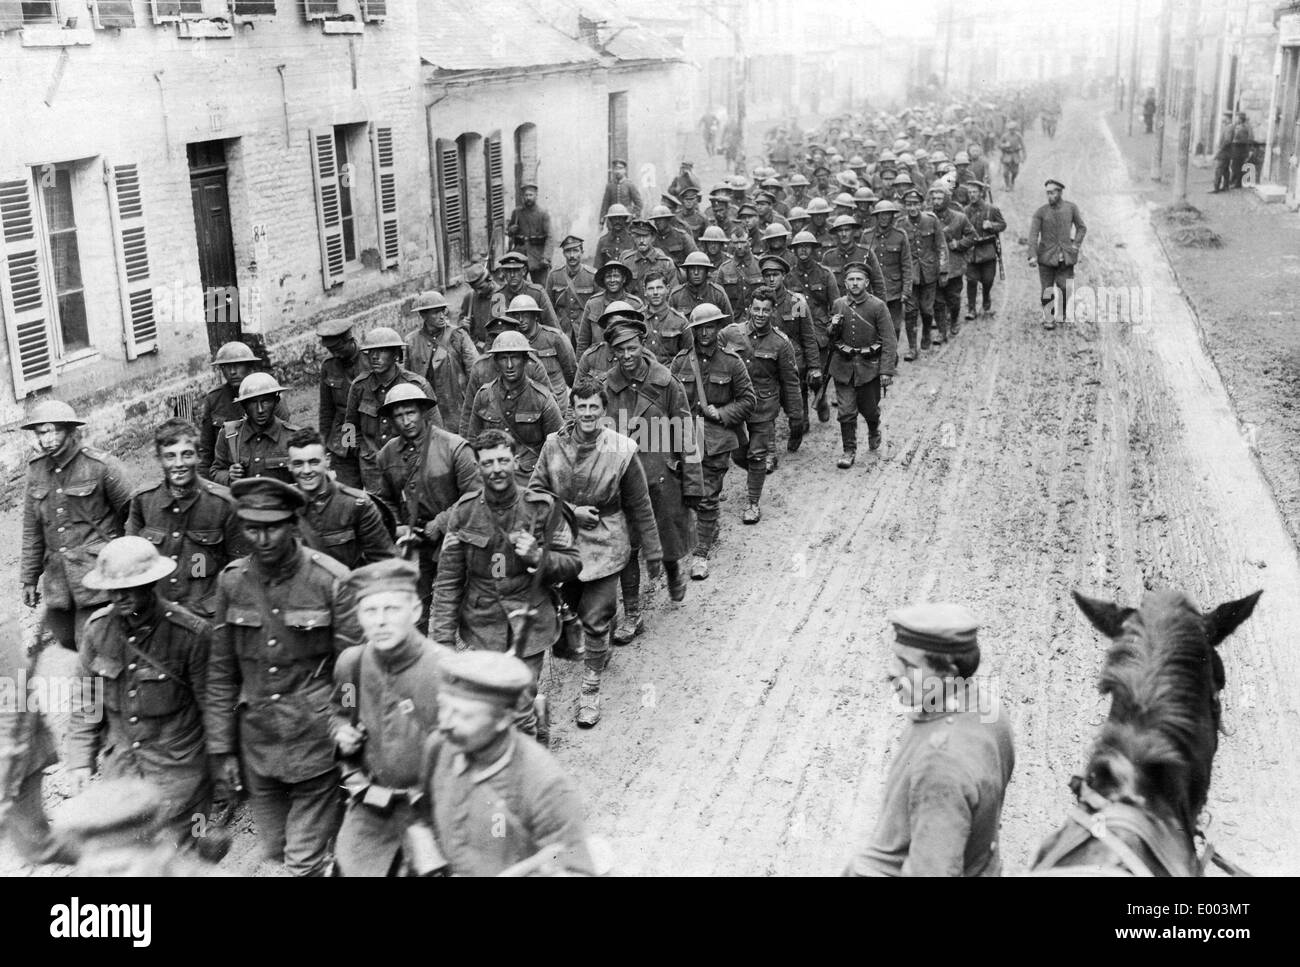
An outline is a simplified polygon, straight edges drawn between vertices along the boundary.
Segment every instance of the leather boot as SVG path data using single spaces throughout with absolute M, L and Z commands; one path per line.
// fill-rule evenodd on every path
M 625 598 L 623 616 L 619 621 L 613 633 L 613 642 L 617 645 L 627 645 L 643 630 L 643 623 L 640 612 L 640 599 Z
M 686 597 L 687 580 L 679 561 L 665 561 L 664 566 L 670 598 L 674 602 L 681 602 Z
M 597 724 L 600 718 L 600 689 L 603 666 L 603 662 L 589 654 L 578 699 L 578 709 L 575 722 L 581 728 L 590 728 Z
M 840 423 L 841 433 L 844 451 L 843 455 L 836 464 L 839 469 L 848 469 L 853 466 L 856 456 L 856 420 L 852 422 L 844 421 Z

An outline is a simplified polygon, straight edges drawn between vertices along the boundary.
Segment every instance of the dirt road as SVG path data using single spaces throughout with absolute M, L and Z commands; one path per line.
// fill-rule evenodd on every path
M 1224 735 L 1216 763 L 1208 832 L 1224 852 L 1256 873 L 1300 873 L 1300 718 L 1296 706 L 1300 673 L 1289 634 L 1300 620 L 1300 565 L 1261 477 L 1115 152 L 1089 103 L 1068 110 L 1052 143 L 1036 138 L 1015 196 L 995 193 L 1011 227 L 1004 237 L 1008 279 L 996 290 L 997 317 L 968 324 L 956 342 L 903 369 L 886 402 L 885 447 L 847 472 L 837 470 L 838 427 L 816 424 L 799 454 L 785 454 L 769 482 L 761 525 L 742 528 L 744 474 L 729 473 L 723 534 L 708 581 L 692 583 L 686 603 L 673 606 L 657 587 L 644 636 L 616 653 L 605 689 L 603 722 L 588 733 L 570 724 L 580 669 L 559 663 L 545 674 L 554 703 L 556 751 L 588 799 L 591 828 L 611 841 L 620 872 L 631 874 L 826 874 L 840 871 L 857 838 L 870 829 L 903 716 L 883 680 L 890 608 L 925 597 L 965 601 L 983 618 L 984 673 L 994 676 L 1015 731 L 1018 761 L 1004 811 L 1003 857 L 1008 872 L 1024 869 L 1038 842 L 1060 822 L 1069 799 L 1067 780 L 1080 767 L 1105 710 L 1093 686 L 1105 646 L 1068 598 L 1072 588 L 1133 603 L 1146 586 L 1185 588 L 1204 608 L 1263 586 L 1266 592 L 1254 618 L 1225 645 Z M 1037 281 L 1019 244 L 1048 175 L 1062 178 L 1090 226 L 1079 283 L 1150 286 L 1155 310 L 1150 321 L 1087 323 L 1048 333 L 1037 323 Z M 244 872 L 254 864 L 246 837 L 230 864 Z

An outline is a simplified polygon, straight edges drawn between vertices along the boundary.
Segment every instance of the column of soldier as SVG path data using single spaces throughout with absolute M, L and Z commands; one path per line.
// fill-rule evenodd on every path
M 645 208 L 621 161 L 605 196 L 594 267 L 584 264 L 585 240 L 562 239 L 563 266 L 549 269 L 550 222 L 529 185 L 509 227 L 515 246 L 492 271 L 471 266 L 458 320 L 440 292 L 423 292 L 412 306 L 420 321 L 406 336 L 382 326 L 355 337 L 349 319 L 317 326 L 324 351 L 316 428 L 287 413 L 282 386 L 243 342 L 222 345 L 213 360 L 223 382 L 203 398 L 196 421 L 166 419 L 153 434 L 161 479 L 131 494 L 114 457 L 81 442 L 77 413 L 60 401 L 38 403 L 26 423 L 40 450 L 28 469 L 21 579 L 24 604 L 42 608 L 44 630 L 78 655 L 84 688 L 73 703 L 66 767 L 75 799 L 55 836 L 41 811 L 40 775 L 54 757 L 39 721 L 11 791 L 6 822 L 26 856 L 100 871 L 188 869 L 176 845 L 217 856 L 220 825 L 245 790 L 264 853 L 296 874 L 490 873 L 540 869 L 596 869 L 571 783 L 546 752 L 550 709 L 536 687 L 546 654 L 583 663 L 576 724 L 590 728 L 600 720 L 600 686 L 613 650 L 642 633 L 642 557 L 651 582 L 664 570 L 670 599 L 683 601 L 689 578 L 704 580 L 718 532 L 723 479 L 732 462 L 747 470 L 746 524 L 757 524 L 765 478 L 777 468 L 775 420 L 785 411 L 790 452 L 799 449 L 813 409 L 822 423 L 838 408 L 844 470 L 855 464 L 859 411 L 873 451 L 881 445 L 880 398 L 896 372 L 897 348 L 906 333 L 909 361 L 960 333 L 963 277 L 969 320 L 988 312 L 1003 219 L 988 200 L 987 133 L 972 115 L 945 127 L 909 113 L 869 123 L 833 119 L 816 145 L 776 128 L 767 165 L 711 188 L 707 205 L 688 161 L 659 203 Z M 1013 121 L 1006 122 L 1002 169 L 1024 156 Z M 502 796 L 516 812 L 504 837 L 489 828 Z M 124 852 L 123 830 L 148 831 L 148 849 Z

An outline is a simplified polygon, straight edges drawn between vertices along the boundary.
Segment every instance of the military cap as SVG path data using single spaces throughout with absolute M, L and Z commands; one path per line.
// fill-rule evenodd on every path
M 710 190 L 709 197 L 712 200 L 730 201 L 731 195 L 729 188 L 724 185 L 719 185 Z
M 585 244 L 583 239 L 574 235 L 570 234 L 563 239 L 560 246 L 562 251 L 572 248 L 583 248 Z
M 472 286 L 488 277 L 488 271 L 482 264 L 476 263 L 465 269 L 464 276 L 466 283 Z
M 417 295 L 413 308 L 416 311 L 420 311 L 439 308 L 446 309 L 448 305 L 446 298 L 442 293 L 436 290 L 427 290 Z
M 85 575 L 82 582 L 87 589 L 98 590 L 124 589 L 145 586 L 171 574 L 177 567 L 177 560 L 162 557 L 152 542 L 140 536 L 122 536 L 109 541 L 98 555 L 94 568 Z
M 820 244 L 817 239 L 811 232 L 805 231 L 799 231 L 794 237 L 791 243 L 791 247 L 797 247 L 801 245 L 813 245 L 815 246 Z
M 628 164 L 626 160 L 621 158 L 616 158 L 611 160 L 611 167 L 622 167 L 627 168 Z
M 502 256 L 497 265 L 502 268 L 527 268 L 528 263 L 527 258 L 524 254 L 516 251 L 511 251 Z
M 345 585 L 353 590 L 358 600 L 372 594 L 395 591 L 402 591 L 414 594 L 418 593 L 417 587 L 419 568 L 415 562 L 400 558 L 387 558 L 353 569 L 343 580 Z
M 321 321 L 315 327 L 315 334 L 322 339 L 338 337 L 350 331 L 353 326 L 352 318 L 346 317 Z
M 836 230 L 846 227 L 854 228 L 859 226 L 859 221 L 852 215 L 846 213 L 835 218 L 831 224 L 832 230 Z
M 765 191 L 760 191 L 755 194 L 755 201 L 765 200 L 771 203 L 775 203 L 776 199 L 775 195 L 772 192 L 764 190 Z
M 662 218 L 671 218 L 673 213 L 666 205 L 660 204 L 652 207 L 646 218 L 652 220 Z
M 977 645 L 978 621 L 970 610 L 963 605 L 943 602 L 914 604 L 893 611 L 888 617 L 895 629 L 896 639 L 899 644 L 945 654 L 964 652 Z
M 241 381 L 235 402 L 242 403 L 257 397 L 285 392 L 284 388 L 280 385 L 274 376 L 269 373 L 261 372 L 256 372 L 247 376 Z
M 597 278 L 603 278 L 605 274 L 612 269 L 617 271 L 623 276 L 624 284 L 628 284 L 634 277 L 634 274 L 630 267 L 618 259 L 610 259 L 600 268 L 597 274 Z
M 812 199 L 809 204 L 807 210 L 810 216 L 818 214 L 830 214 L 832 208 L 824 198 L 819 196 Z
M 964 183 L 964 186 L 968 188 L 975 187 L 983 190 L 987 190 L 988 186 L 987 184 L 981 181 L 973 179 Z
M 924 201 L 924 197 L 919 189 L 915 187 L 911 187 L 904 193 L 902 197 L 904 201 L 908 200 L 915 197 L 917 201 Z
M 808 211 L 804 208 L 800 206 L 795 206 L 790 208 L 787 214 L 787 220 L 792 223 L 796 221 L 807 221 L 810 217 Z
M 142 842 L 153 835 L 164 804 L 163 792 L 154 783 L 139 778 L 125 777 L 103 780 L 93 783 L 78 795 L 67 800 L 58 808 L 54 824 L 59 833 L 72 839 L 82 841 L 110 835 L 135 833 Z
M 432 399 L 416 384 L 403 382 L 399 382 L 387 392 L 380 407 L 380 412 L 385 413 L 395 406 L 402 403 L 414 403 L 423 409 L 430 409 L 436 406 L 436 401 Z
M 534 313 L 541 313 L 542 310 L 534 298 L 534 297 L 525 293 L 521 293 L 513 298 L 507 308 L 507 313 L 517 317 L 519 313 L 529 312 Z
M 72 406 L 61 400 L 42 400 L 30 412 L 28 418 L 22 425 L 21 429 L 34 429 L 38 426 L 49 423 L 77 426 L 85 426 L 85 421 L 78 418 Z
M 857 258 L 846 263 L 843 267 L 844 273 L 846 277 L 852 270 L 857 270 L 865 277 L 869 277 L 869 269 L 867 263 Z
M 234 481 L 229 489 L 236 500 L 236 515 L 242 519 L 253 522 L 273 523 L 291 519 L 306 505 L 306 498 L 298 489 L 275 478 L 263 477 L 248 477 Z
M 727 242 L 726 234 L 720 226 L 714 225 L 709 225 L 705 229 L 700 238 L 700 242 Z M 688 255 L 687 260 L 691 257 Z
M 750 203 L 747 202 L 738 207 L 738 217 L 753 216 L 757 216 L 758 214 L 757 209 Z
M 688 194 L 700 195 L 702 194 L 701 190 L 694 186 L 688 186 L 680 190 L 679 197 L 684 200 Z
M 512 331 L 519 332 L 522 328 L 522 322 L 511 315 L 502 314 L 493 316 L 484 326 L 485 334 L 490 337 L 494 337 L 506 331 Z
M 631 232 L 635 235 L 654 235 L 656 230 L 654 226 L 648 219 L 638 218 L 631 223 Z
M 484 649 L 472 649 L 461 652 L 453 652 L 443 657 L 439 671 L 439 691 L 445 693 L 487 702 L 505 709 L 513 707 L 521 695 L 532 683 L 532 674 L 526 664 L 512 654 Z
M 606 212 L 604 217 L 606 220 L 614 218 L 631 218 L 631 213 L 625 206 L 620 203 L 616 203 L 611 205 Z
M 779 255 L 769 253 L 761 257 L 759 261 L 760 267 L 760 271 L 765 272 L 770 268 L 779 270 L 784 273 L 789 271 L 790 267 L 786 259 Z
M 839 207 L 854 208 L 854 196 L 846 192 L 841 192 L 835 196 L 834 205 Z
M 1065 185 L 1057 179 L 1052 178 L 1045 181 L 1045 187 L 1050 188 L 1054 186 L 1064 191 Z
M 683 268 L 699 267 L 711 270 L 713 268 L 713 264 L 707 255 L 702 252 L 696 251 L 688 254 L 683 263 Z M 717 235 L 724 236 L 720 238 L 711 238 L 706 240 L 727 241 L 721 229 L 716 226 L 710 226 L 717 230 Z
M 648 333 L 648 329 L 645 323 L 627 314 L 624 314 L 607 325 L 603 332 L 603 340 L 612 348 L 632 337 L 644 339 Z
M 789 180 L 789 185 L 791 188 L 798 187 L 810 187 L 810 181 L 801 173 L 795 173 Z
M 520 185 L 520 190 L 534 189 L 534 191 L 538 190 L 538 185 L 533 181 L 526 181 Z
M 360 345 L 361 352 L 385 348 L 402 349 L 406 346 L 400 335 L 393 329 L 389 327 L 375 327 L 363 335 Z
M 490 354 L 513 353 L 530 353 L 531 345 L 523 334 L 517 331 L 505 331 L 496 336 L 491 346 L 487 351 Z
M 701 303 L 692 310 L 689 317 L 685 328 L 689 329 L 706 324 L 717 324 L 729 318 L 718 306 L 712 303 Z

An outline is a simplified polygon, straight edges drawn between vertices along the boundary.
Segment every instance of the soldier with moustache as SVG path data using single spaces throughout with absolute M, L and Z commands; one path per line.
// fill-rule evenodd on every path
M 829 347 L 828 328 L 834 302 L 840 297 L 838 282 L 834 273 L 814 258 L 818 247 L 815 237 L 805 231 L 795 236 L 792 246 L 795 262 L 786 278 L 786 288 L 805 297 L 811 312 L 814 336 L 818 347 L 818 367 L 824 375 L 827 370 Z M 820 422 L 828 422 L 830 417 L 830 404 L 827 398 L 824 380 L 822 390 L 816 394 L 816 411 Z
M 829 331 L 831 349 L 828 375 L 835 381 L 843 454 L 836 466 L 846 470 L 854 465 L 857 449 L 857 421 L 860 412 L 866 420 L 869 433 L 869 448 L 874 451 L 881 445 L 880 404 L 883 390 L 890 385 L 897 366 L 897 332 L 885 302 L 867 291 L 868 270 L 864 263 L 855 263 L 845 268 L 846 293 L 835 304 Z
M 757 257 L 752 252 L 752 234 L 742 226 L 736 226 L 732 233 L 731 255 L 717 271 L 717 283 L 726 295 L 726 303 L 710 303 L 720 306 L 730 318 L 732 308 L 737 305 L 746 306 L 749 294 L 762 284 L 761 268 Z
M 642 279 L 647 272 L 653 269 L 661 272 L 672 279 L 676 280 L 676 267 L 671 258 L 663 251 L 654 245 L 655 235 L 654 225 L 650 221 L 639 219 L 632 224 L 633 247 L 622 253 L 619 260 L 631 270 L 632 278 L 626 287 L 631 294 L 641 296 Z
M 807 394 L 810 387 L 814 393 L 820 388 L 823 374 L 820 368 L 820 356 L 814 332 L 811 311 L 805 297 L 786 288 L 785 281 L 790 266 L 782 256 L 764 255 L 760 261 L 764 287 L 772 291 L 774 298 L 772 311 L 773 325 L 787 336 L 793 348 L 801 389 L 801 411 L 798 421 L 790 417 L 787 450 L 793 452 L 798 450 L 808 426 Z M 776 468 L 776 459 L 773 453 L 767 461 L 769 470 Z
M 628 226 L 633 215 L 623 204 L 613 204 L 603 217 L 606 225 L 606 231 L 597 241 L 595 265 L 598 279 L 601 271 L 607 262 L 619 259 L 622 253 L 634 246 Z
M 874 227 L 863 234 L 863 243 L 873 250 L 881 267 L 884 283 L 880 296 L 885 302 L 894 321 L 896 339 L 901 336 L 903 329 L 903 305 L 911 295 L 912 281 L 911 243 L 907 235 L 893 223 L 901 208 L 897 203 L 886 199 L 877 203 L 872 210 L 877 222 Z
M 565 265 L 550 272 L 546 287 L 557 313 L 561 330 L 572 344 L 586 304 L 597 292 L 596 274 L 594 269 L 582 262 L 584 240 L 574 235 L 569 235 L 560 243 Z
M 704 213 L 700 211 L 701 190 L 697 187 L 692 186 L 683 189 L 678 196 L 681 203 L 681 208 L 675 215 L 677 224 L 697 243 L 709 223 Z
M 689 254 L 697 250 L 693 234 L 677 226 L 677 220 L 666 205 L 656 205 L 650 211 L 648 218 L 654 229 L 653 243 L 656 248 L 668 255 L 676 267 L 680 267 Z

